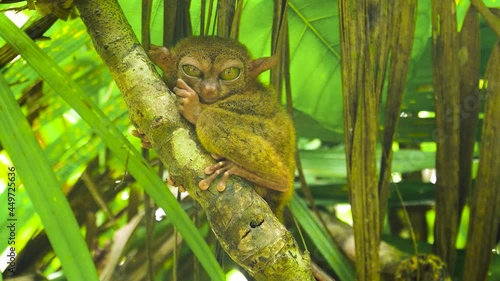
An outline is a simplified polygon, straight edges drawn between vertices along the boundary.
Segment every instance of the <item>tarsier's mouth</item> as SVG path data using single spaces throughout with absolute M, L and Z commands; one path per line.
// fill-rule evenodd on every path
M 200 98 L 201 103 L 206 104 L 211 104 L 216 102 L 217 100 L 216 98 L 210 99 Z
M 219 100 L 219 99 L 215 92 L 211 93 L 209 93 L 207 94 L 206 92 L 200 95 L 200 100 L 202 103 L 209 104 L 213 103 Z

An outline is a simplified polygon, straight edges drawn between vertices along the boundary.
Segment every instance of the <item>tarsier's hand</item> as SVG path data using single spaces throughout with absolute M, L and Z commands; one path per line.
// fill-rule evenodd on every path
M 178 78 L 176 86 L 173 90 L 175 94 L 179 97 L 179 110 L 184 117 L 191 123 L 196 124 L 202 109 L 201 106 L 198 94 L 190 87 L 186 83 L 184 80 Z

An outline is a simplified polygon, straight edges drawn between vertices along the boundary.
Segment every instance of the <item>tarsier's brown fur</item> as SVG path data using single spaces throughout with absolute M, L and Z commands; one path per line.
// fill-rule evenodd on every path
M 272 67 L 276 60 L 272 57 L 253 60 L 245 46 L 234 40 L 217 37 L 190 37 L 182 40 L 171 50 L 161 47 L 154 47 L 150 52 L 150 58 L 164 71 L 164 78 L 169 88 L 174 90 L 179 99 L 179 111 L 191 123 L 195 125 L 198 138 L 205 149 L 210 152 L 215 159 L 220 161 L 216 164 L 206 168 L 205 173 L 210 176 L 199 182 L 200 188 L 206 189 L 217 176 L 222 175 L 216 189 L 224 191 L 227 179 L 231 174 L 243 177 L 257 185 L 256 190 L 268 203 L 275 214 L 281 219 L 283 209 L 293 194 L 295 139 L 295 133 L 291 120 L 280 104 L 276 92 L 260 82 L 256 77 L 262 72 Z

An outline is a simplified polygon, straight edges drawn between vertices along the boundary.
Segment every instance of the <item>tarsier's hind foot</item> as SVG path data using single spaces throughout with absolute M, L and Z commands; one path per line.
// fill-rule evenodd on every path
M 205 174 L 210 175 L 210 176 L 200 181 L 199 186 L 202 190 L 208 189 L 211 184 L 219 175 L 223 174 L 221 179 L 216 186 L 217 190 L 221 192 L 225 190 L 229 176 L 234 175 L 242 177 L 258 185 L 263 186 L 272 190 L 281 192 L 285 192 L 289 190 L 289 186 L 274 182 L 270 180 L 262 178 L 254 173 L 247 170 L 237 165 L 233 162 L 229 160 L 222 160 L 215 164 L 210 166 L 205 169 Z M 217 156 L 212 155 L 213 158 L 217 159 Z
M 228 178 L 232 173 L 235 167 L 238 168 L 235 164 L 228 160 L 224 160 L 217 163 L 208 167 L 204 169 L 205 174 L 210 175 L 210 176 L 200 181 L 199 184 L 200 189 L 204 190 L 208 189 L 212 182 L 221 174 L 223 174 L 222 178 L 221 178 L 216 187 L 216 189 L 220 192 L 224 191 L 226 187 Z M 217 159 L 213 154 L 212 156 Z

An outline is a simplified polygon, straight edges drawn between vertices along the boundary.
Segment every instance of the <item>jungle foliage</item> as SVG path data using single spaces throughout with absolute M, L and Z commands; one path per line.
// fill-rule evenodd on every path
M 499 280 L 500 174 L 499 159 L 500 89 L 500 13 L 496 1 L 367 0 L 363 1 L 297 0 L 142 1 L 120 1 L 117 7 L 114 0 L 40 1 L 26 1 L 0 1 L 0 160 L 0 239 L 2 279 L 11 280 L 21 276 L 27 280 L 227 280 L 236 270 L 264 281 L 269 273 L 251 269 L 256 264 L 272 264 L 277 275 L 287 271 L 295 260 L 306 265 L 311 258 L 313 275 L 320 280 L 380 280 Z M 298 138 L 299 158 L 295 193 L 284 226 L 273 226 L 254 234 L 255 241 L 285 241 L 293 255 L 274 263 L 251 251 L 265 246 L 256 242 L 243 250 L 240 240 L 224 236 L 225 223 L 238 215 L 225 216 L 210 208 L 219 200 L 262 201 L 250 189 L 240 198 L 196 191 L 195 178 L 210 157 L 199 148 L 189 126 L 182 123 L 175 108 L 175 102 L 149 64 L 142 47 L 152 44 L 170 46 L 183 35 L 212 34 L 240 39 L 256 57 L 278 54 L 281 64 L 266 79 L 278 89 L 294 118 Z M 159 134 L 152 136 L 168 144 L 141 154 L 139 140 L 130 135 L 134 123 L 152 124 L 163 113 L 167 130 L 179 132 L 172 137 Z M 164 162 L 170 170 L 181 171 L 190 196 L 165 185 Z M 248 259 L 234 259 L 236 250 Z M 351 203 L 352 215 L 344 209 Z M 246 187 L 249 183 L 233 181 Z

